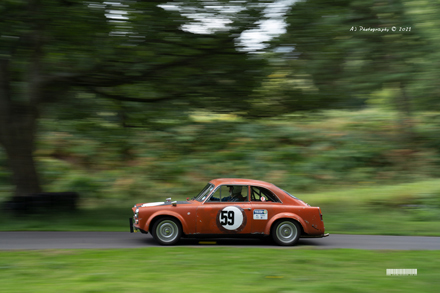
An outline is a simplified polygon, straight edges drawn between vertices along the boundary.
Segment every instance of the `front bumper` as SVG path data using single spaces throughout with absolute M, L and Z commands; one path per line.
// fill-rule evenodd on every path
M 148 234 L 148 232 L 143 230 L 136 226 L 134 221 L 133 218 L 129 218 L 129 223 L 130 233 L 142 232 L 140 233 L 144 234 Z
M 135 231 L 134 225 L 133 222 L 133 218 L 129 218 L 129 221 L 130 233 L 134 233 Z

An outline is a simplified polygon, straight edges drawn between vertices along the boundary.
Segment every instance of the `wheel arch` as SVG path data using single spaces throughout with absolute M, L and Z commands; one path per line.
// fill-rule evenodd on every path
M 174 212 L 168 211 L 159 211 L 150 216 L 145 225 L 144 228 L 145 231 L 149 231 L 151 233 L 150 229 L 153 228 L 155 222 L 156 222 L 161 218 L 166 217 L 170 217 L 174 218 L 180 223 L 182 230 L 183 234 L 187 234 L 188 230 L 188 226 L 186 222 L 183 217 L 179 214 Z
M 284 219 L 292 220 L 296 221 L 299 225 L 302 231 L 300 232 L 304 232 L 307 233 L 307 227 L 305 223 L 302 218 L 295 214 L 291 213 L 280 213 L 270 219 L 266 226 L 264 233 L 266 235 L 270 235 L 273 225 L 277 222 Z

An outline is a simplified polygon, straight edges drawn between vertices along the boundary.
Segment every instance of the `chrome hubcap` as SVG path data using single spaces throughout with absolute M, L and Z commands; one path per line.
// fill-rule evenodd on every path
M 298 231 L 297 230 L 296 225 L 289 221 L 286 221 L 279 224 L 277 229 L 276 231 L 277 237 L 281 242 L 288 243 L 294 240 L 297 236 Z
M 167 220 L 160 222 L 156 230 L 156 234 L 159 239 L 164 242 L 171 242 L 175 240 L 178 235 L 178 229 L 177 224 L 172 221 L 168 220 Z

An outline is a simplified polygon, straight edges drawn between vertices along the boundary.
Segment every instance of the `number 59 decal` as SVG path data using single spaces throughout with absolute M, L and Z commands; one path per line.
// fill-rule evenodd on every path
M 233 226 L 234 224 L 234 213 L 233 211 L 229 211 L 223 210 L 221 211 L 220 212 L 220 224 L 224 226 Z
M 218 212 L 217 216 L 216 223 L 219 229 L 224 232 L 231 233 L 237 233 L 243 230 L 246 225 L 247 219 L 246 215 L 243 209 L 237 206 L 227 206 Z

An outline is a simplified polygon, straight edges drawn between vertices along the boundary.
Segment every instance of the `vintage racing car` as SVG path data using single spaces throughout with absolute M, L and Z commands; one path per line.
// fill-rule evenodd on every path
M 146 233 L 150 232 L 158 243 L 164 245 L 175 245 L 181 237 L 196 237 L 207 238 L 257 236 L 271 236 L 278 245 L 293 245 L 297 243 L 300 237 L 323 237 L 328 236 L 325 230 L 321 211 L 319 207 L 313 207 L 271 183 L 256 180 L 224 178 L 211 180 L 197 196 L 186 201 L 172 201 L 169 197 L 165 202 L 139 203 L 132 208 L 134 215 L 130 220 L 130 231 Z

